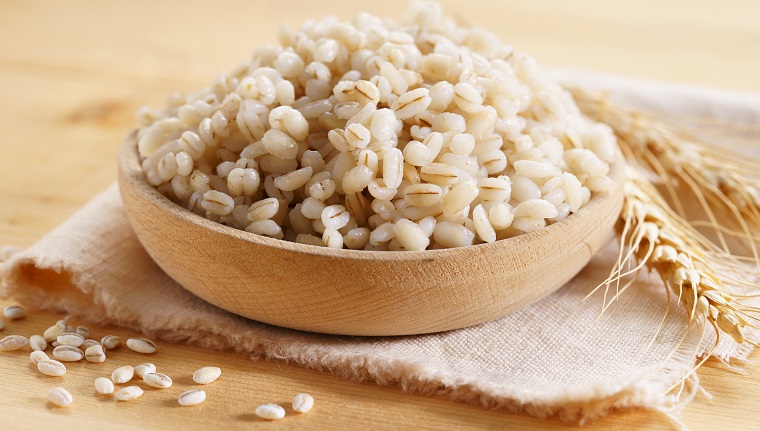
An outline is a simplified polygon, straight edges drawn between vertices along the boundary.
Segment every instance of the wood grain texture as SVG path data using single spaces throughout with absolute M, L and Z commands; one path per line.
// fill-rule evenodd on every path
M 119 184 L 128 217 L 140 241 L 157 264 L 178 283 L 204 300 L 236 314 L 267 323 L 306 331 L 348 335 L 402 335 L 428 333 L 458 329 L 497 319 L 537 301 L 554 292 L 579 272 L 610 237 L 622 207 L 624 175 L 622 158 L 611 169 L 612 187 L 610 191 L 598 194 L 579 212 L 542 230 L 491 243 L 469 247 L 428 251 L 382 252 L 330 249 L 267 238 L 212 222 L 173 203 L 148 184 L 141 170 L 136 138 L 132 135 L 126 141 L 119 155 Z
M 7 1 L 0 5 L 0 124 L 0 243 L 26 246 L 33 243 L 115 179 L 118 148 L 134 123 L 132 114 L 142 103 L 159 107 L 165 95 L 173 91 L 187 91 L 208 84 L 218 72 L 233 67 L 257 45 L 275 41 L 274 34 L 279 22 L 297 23 L 330 11 L 345 19 L 364 6 L 347 0 L 316 2 L 298 0 L 193 2 L 151 2 L 143 0 L 125 3 L 80 1 L 59 2 Z M 82 428 L 83 424 L 110 429 L 256 429 L 266 427 L 289 429 L 566 429 L 573 428 L 559 423 L 453 403 L 445 398 L 404 394 L 397 388 L 347 382 L 332 376 L 274 362 L 253 361 L 234 354 L 160 343 L 160 351 L 151 359 L 176 379 L 174 392 L 149 391 L 138 403 L 120 404 L 95 397 L 92 380 L 122 363 L 139 363 L 146 359 L 123 350 L 111 356 L 105 364 L 73 366 L 60 383 L 42 377 L 29 365 L 28 354 L 0 354 L 0 392 L 0 429 L 26 430 L 52 424 L 62 430 Z M 746 0 L 729 0 L 722 2 L 640 0 L 601 3 L 593 0 L 555 1 L 466 2 L 443 1 L 444 8 L 491 30 L 506 41 L 534 55 L 544 64 L 582 67 L 636 76 L 760 92 L 760 64 L 753 53 L 760 35 L 758 2 Z M 757 429 L 757 400 L 760 396 L 760 366 L 755 353 L 744 374 L 734 373 L 712 360 L 700 371 L 703 387 L 715 397 L 712 401 L 701 395 L 683 411 L 682 420 L 692 430 Z M 312 393 L 318 401 L 314 411 L 303 417 L 294 416 L 275 424 L 260 423 L 252 414 L 257 402 L 285 402 L 300 390 Z M 222 366 L 225 375 L 209 389 L 209 401 L 195 409 L 179 409 L 173 399 L 190 384 L 190 371 L 208 364 Z M 640 411 L 614 415 L 583 427 L 590 430 L 673 429 L 668 420 L 658 413 Z M 0 334 L 21 333 L 27 335 L 43 330 L 61 316 L 34 312 L 24 320 L 9 323 Z M 77 399 L 67 411 L 48 407 L 43 396 L 53 385 L 63 383 Z M 398 13 L 405 1 L 389 0 L 365 6 L 387 17 Z M 107 331 L 93 327 L 97 335 Z

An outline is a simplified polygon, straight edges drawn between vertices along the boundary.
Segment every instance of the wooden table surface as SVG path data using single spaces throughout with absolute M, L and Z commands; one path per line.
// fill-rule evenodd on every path
M 254 46 L 275 42 L 276 27 L 283 21 L 297 26 L 302 20 L 331 13 L 346 19 L 362 8 L 383 16 L 398 15 L 406 2 L 397 0 L 369 3 L 364 7 L 353 1 L 216 1 L 212 2 L 92 1 L 42 2 L 7 0 L 0 2 L 0 141 L 0 243 L 25 247 L 33 243 L 115 179 L 116 154 L 121 140 L 134 124 L 133 113 L 141 104 L 160 106 L 168 93 L 196 89 L 247 57 Z M 123 349 L 114 353 L 106 364 L 73 364 L 63 380 L 77 400 L 67 409 L 52 408 L 43 396 L 54 383 L 34 370 L 25 354 L 0 353 L 0 429 L 37 429 L 45 425 L 71 430 L 90 422 L 89 429 L 187 429 L 276 427 L 280 429 L 353 429 L 366 426 L 376 429 L 537 429 L 567 429 L 563 423 L 471 407 L 442 398 L 403 393 L 399 388 L 348 382 L 333 376 L 275 362 L 252 361 L 245 357 L 188 346 L 160 343 L 160 352 L 149 359 L 176 379 L 171 392 L 152 390 L 136 402 L 119 404 L 94 394 L 91 381 L 122 363 L 143 363 L 144 359 Z M 542 64 L 572 66 L 656 79 L 760 92 L 760 64 L 756 53 L 760 35 L 758 2 L 750 0 L 727 0 L 720 2 L 630 0 L 611 2 L 549 0 L 545 1 L 461 2 L 443 1 L 445 9 L 467 22 L 488 28 L 513 45 L 536 56 Z M 748 364 L 744 374 L 733 373 L 711 361 L 700 371 L 704 388 L 715 396 L 712 401 L 701 395 L 684 410 L 682 420 L 691 430 L 758 429 L 757 400 L 760 395 L 760 364 Z M 306 416 L 291 415 L 276 424 L 263 423 L 252 414 L 258 403 L 287 401 L 301 390 L 315 395 L 317 407 Z M 225 371 L 221 379 L 206 389 L 210 400 L 195 409 L 176 408 L 176 394 L 192 385 L 191 371 L 202 365 L 218 365 Z M 619 413 L 590 424 L 586 429 L 666 429 L 673 426 L 662 414 L 640 411 Z M 61 316 L 36 311 L 22 321 L 8 322 L 1 335 L 39 333 Z M 92 327 L 93 333 L 130 335 L 121 330 Z

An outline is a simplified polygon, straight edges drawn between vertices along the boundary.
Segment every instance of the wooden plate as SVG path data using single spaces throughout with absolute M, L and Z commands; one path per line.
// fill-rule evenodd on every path
M 267 238 L 212 222 L 173 203 L 147 183 L 141 171 L 134 136 L 125 142 L 119 156 L 119 183 L 127 214 L 139 239 L 149 254 L 164 271 L 186 289 L 203 299 L 233 313 L 270 324 L 307 331 L 352 335 L 398 335 L 428 333 L 462 328 L 499 318 L 539 300 L 558 289 L 580 271 L 608 238 L 621 209 L 623 197 L 623 162 L 618 162 L 612 167 L 613 191 L 598 194 L 577 213 L 544 229 L 493 243 L 453 249 L 410 252 L 378 252 L 330 249 Z

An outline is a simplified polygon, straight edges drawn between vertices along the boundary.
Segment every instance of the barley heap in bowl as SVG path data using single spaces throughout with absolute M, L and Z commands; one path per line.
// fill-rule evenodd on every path
M 541 229 L 578 211 L 596 193 L 610 188 L 609 167 L 617 151 L 611 130 L 582 116 L 570 95 L 559 86 L 538 76 L 535 59 L 500 43 L 495 36 L 479 28 L 463 28 L 443 15 L 438 3 L 414 2 L 400 25 L 362 12 L 347 24 L 334 18 L 306 22 L 297 32 L 283 27 L 279 36 L 282 47 L 268 46 L 256 51 L 251 61 L 218 78 L 210 87 L 196 93 L 171 97 L 164 111 L 141 110 L 138 149 L 148 182 L 173 201 L 206 218 L 260 235 L 312 245 L 367 250 L 419 250 L 466 246 L 505 238 Z

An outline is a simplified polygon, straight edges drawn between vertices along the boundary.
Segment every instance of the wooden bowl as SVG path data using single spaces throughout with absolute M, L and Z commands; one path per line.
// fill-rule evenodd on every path
M 379 336 L 428 333 L 462 328 L 499 318 L 539 300 L 555 291 L 579 272 L 609 237 L 622 206 L 623 165 L 621 161 L 612 168 L 613 190 L 597 195 L 577 213 L 542 230 L 487 244 L 451 249 L 425 251 L 379 252 L 330 249 L 263 237 L 210 221 L 173 203 L 147 183 L 141 171 L 134 137 L 130 137 L 121 150 L 119 160 L 119 185 L 128 216 L 139 239 L 149 254 L 164 271 L 186 289 L 203 299 L 230 312 L 262 322 L 301 330 L 335 334 Z

